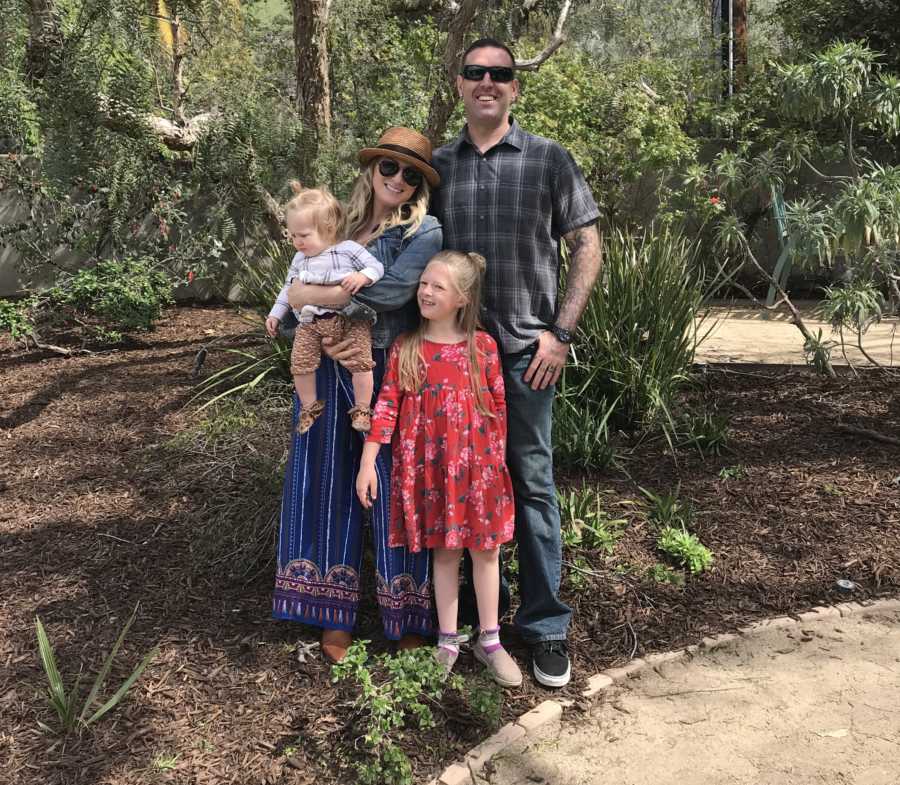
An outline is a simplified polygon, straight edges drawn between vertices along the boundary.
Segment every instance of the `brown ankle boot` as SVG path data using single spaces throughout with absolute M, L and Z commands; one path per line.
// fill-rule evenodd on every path
M 324 629 L 322 633 L 321 642 L 321 650 L 323 655 L 329 662 L 334 663 L 340 662 L 346 655 L 352 641 L 351 633 L 340 630 Z

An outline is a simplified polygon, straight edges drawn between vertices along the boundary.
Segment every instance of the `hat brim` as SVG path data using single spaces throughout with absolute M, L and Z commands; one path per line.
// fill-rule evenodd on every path
M 375 158 L 386 157 L 392 158 L 407 164 L 422 173 L 426 180 L 433 189 L 440 184 L 440 176 L 434 168 L 420 160 L 414 157 L 395 150 L 387 150 L 383 148 L 364 148 L 359 151 L 358 158 L 361 165 L 366 166 Z

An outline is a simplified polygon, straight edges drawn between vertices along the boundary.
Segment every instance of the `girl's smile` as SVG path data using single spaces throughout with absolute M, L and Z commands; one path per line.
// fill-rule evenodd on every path
M 457 289 L 447 265 L 441 262 L 431 262 L 427 266 L 420 279 L 417 296 L 420 311 L 422 316 L 431 322 L 454 322 L 459 309 L 465 305 L 467 300 Z

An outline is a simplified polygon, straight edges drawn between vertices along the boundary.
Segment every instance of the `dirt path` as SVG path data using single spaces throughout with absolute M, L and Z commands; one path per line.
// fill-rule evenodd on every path
M 861 618 L 857 616 L 810 623 L 740 639 L 728 646 L 685 661 L 665 663 L 618 689 L 583 717 L 568 722 L 557 732 L 516 753 L 506 752 L 495 758 L 490 785 L 614 783 L 618 785 L 657 785 L 668 782 L 683 782 L 752 785 L 774 783 L 796 785 L 895 785 L 900 781 L 900 613 Z
M 791 364 L 804 365 L 803 339 L 796 327 L 790 322 L 788 314 L 763 312 L 751 305 L 718 304 L 712 307 L 708 318 L 700 329 L 702 334 L 709 330 L 697 353 L 697 362 L 725 362 Z M 900 318 L 890 317 L 871 327 L 864 336 L 862 344 L 865 351 L 881 365 L 900 367 Z M 833 333 L 830 324 L 815 317 L 815 302 L 797 303 L 807 326 L 815 336 L 820 329 L 824 340 L 840 341 L 839 334 Z M 856 336 L 845 332 L 847 344 L 845 359 L 839 345 L 834 347 L 831 361 L 835 364 L 871 365 L 856 346 Z

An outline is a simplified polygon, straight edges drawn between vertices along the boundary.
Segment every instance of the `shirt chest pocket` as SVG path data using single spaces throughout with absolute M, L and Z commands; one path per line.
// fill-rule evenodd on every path
M 371 246 L 367 249 L 383 264 L 385 271 L 389 270 L 400 254 L 402 250 L 402 237 L 397 233 L 392 232 L 381 236 L 374 245 Z

